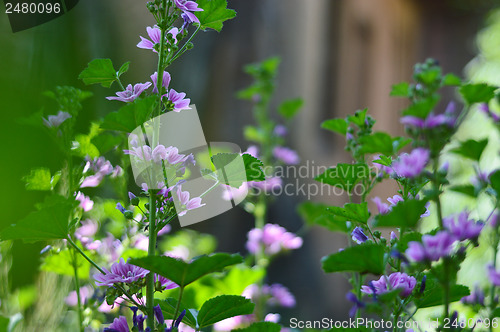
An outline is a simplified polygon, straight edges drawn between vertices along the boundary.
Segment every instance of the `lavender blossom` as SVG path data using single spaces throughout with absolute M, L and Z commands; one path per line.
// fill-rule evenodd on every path
M 85 304 L 88 299 L 91 295 L 93 291 L 91 287 L 89 286 L 85 286 L 81 287 L 79 292 L 80 294 L 80 298 L 82 303 Z M 74 306 L 78 305 L 78 300 L 76 291 L 71 291 L 65 299 L 65 303 L 69 306 Z
M 476 284 L 474 289 L 469 296 L 462 297 L 460 301 L 464 304 L 475 305 L 475 304 L 484 305 L 484 301 L 485 297 L 484 293 L 480 287 Z
M 270 286 L 264 291 L 272 296 L 268 300 L 269 305 L 278 306 L 290 308 L 295 306 L 296 302 L 295 298 L 291 292 L 284 286 L 280 284 L 276 283 Z
M 45 125 L 49 128 L 56 128 L 60 126 L 64 121 L 72 117 L 69 113 L 61 111 L 59 111 L 57 115 L 50 115 L 46 118 L 48 119 L 43 118 L 43 121 Z
M 131 264 L 127 263 L 121 257 L 119 263 L 114 263 L 111 267 L 111 272 L 106 270 L 106 274 L 95 274 L 94 277 L 97 286 L 107 286 L 111 287 L 116 283 L 132 283 L 142 278 L 146 277 L 149 271 Z
M 130 332 L 127 321 L 125 316 L 120 316 L 119 318 L 115 318 L 113 322 L 108 328 L 104 328 L 104 332 Z
M 106 99 L 111 100 L 116 100 L 124 102 L 131 102 L 135 100 L 137 98 L 147 89 L 151 86 L 151 82 L 148 82 L 144 83 L 138 83 L 133 86 L 130 83 L 124 91 L 118 92 L 116 93 L 117 97 L 114 96 L 106 97 Z
M 273 153 L 274 157 L 286 164 L 289 165 L 294 165 L 299 164 L 300 160 L 297 153 L 293 150 L 285 147 L 278 146 L 273 149 Z
M 165 89 L 167 90 L 171 80 L 171 76 L 168 72 L 164 71 L 163 73 L 162 84 Z M 154 93 L 158 93 L 157 80 L 158 82 L 158 72 L 156 72 L 150 76 L 151 79 L 153 84 L 153 88 L 152 92 Z
M 182 211 L 178 212 L 178 216 L 182 216 L 186 214 L 188 212 L 187 211 L 199 208 L 206 205 L 207 204 L 201 204 L 202 200 L 201 197 L 197 197 L 190 199 L 190 193 L 186 191 L 183 192 L 180 186 L 177 190 L 177 195 Z
M 252 181 L 248 182 L 248 185 L 253 188 L 255 188 L 261 190 L 265 192 L 271 192 L 274 190 L 281 188 L 282 184 L 282 180 L 280 177 L 274 176 L 276 177 L 269 177 L 265 179 L 267 180 L 261 181 Z
M 361 244 L 367 241 L 368 239 L 368 238 L 364 233 L 362 228 L 360 227 L 355 227 L 351 234 L 352 238 L 352 240 L 359 244 Z
M 455 104 L 452 102 L 450 102 L 445 110 L 444 114 L 437 114 L 431 113 L 424 119 L 418 117 L 412 116 L 406 116 L 401 118 L 400 122 L 407 126 L 412 126 L 421 129 L 429 129 L 441 126 L 453 127 L 456 121 L 455 112 Z
M 300 248 L 302 245 L 302 239 L 294 234 L 286 231 L 286 229 L 276 224 L 266 224 L 262 229 L 256 228 L 251 230 L 248 234 L 248 240 L 246 246 L 250 253 L 255 254 L 258 252 L 259 248 L 263 246 L 264 250 L 267 255 L 273 255 L 277 254 L 283 250 L 288 250 Z
M 426 260 L 431 261 L 436 261 L 443 257 L 449 256 L 452 249 L 453 243 L 457 240 L 455 236 L 446 231 L 439 231 L 435 236 L 430 235 L 426 235 L 422 236 L 422 243 L 414 241 L 408 242 L 408 248 L 405 253 L 410 259 L 414 261 L 419 262 Z
M 488 104 L 486 103 L 481 103 L 478 108 L 479 108 L 479 110 L 483 112 L 492 119 L 495 123 L 499 123 L 500 121 L 500 116 L 497 114 L 491 111 Z
M 472 240 L 477 240 L 481 231 L 485 225 L 481 223 L 477 223 L 473 220 L 469 220 L 469 213 L 466 211 L 464 211 L 459 214 L 457 219 L 455 221 L 455 216 L 452 216 L 443 218 L 443 223 L 446 228 L 455 236 L 461 241 L 469 239 Z
M 394 289 L 401 289 L 400 296 L 405 297 L 409 296 L 415 287 L 416 285 L 416 280 L 415 278 L 404 273 L 399 272 L 395 272 L 388 276 L 383 275 L 377 280 L 371 281 L 369 286 L 363 285 L 360 291 L 366 294 L 377 295 L 382 294 Z
M 168 100 L 173 106 L 173 111 L 176 112 L 180 112 L 180 111 L 185 109 L 189 109 L 190 100 L 189 98 L 185 98 L 186 94 L 186 93 L 183 92 L 179 93 L 174 90 L 175 89 L 170 89 L 168 93 L 169 94 L 166 94 Z
M 191 22 L 198 23 L 200 22 L 198 18 L 191 12 L 202 11 L 204 10 L 202 8 L 198 8 L 198 4 L 194 1 L 182 0 L 174 0 L 174 2 L 175 6 L 183 12 L 188 17 Z
M 405 154 L 400 155 L 399 160 L 397 160 L 392 163 L 392 167 L 397 175 L 401 177 L 412 178 L 419 176 L 424 169 L 427 164 L 429 160 L 429 151 L 425 149 L 421 148 L 416 148 L 409 154 L 405 153 Z
M 281 137 L 282 137 L 286 136 L 288 131 L 286 127 L 286 126 L 277 124 L 279 125 L 277 125 L 275 126 L 273 132 L 276 136 Z
M 83 211 L 87 212 L 91 210 L 92 210 L 94 203 L 89 197 L 80 192 L 79 191 L 74 199 L 80 202 L 79 207 L 83 209 Z
M 387 198 L 387 200 L 390 204 L 389 206 L 387 203 L 383 203 L 379 197 L 376 197 L 371 200 L 376 204 L 376 206 L 379 212 L 379 214 L 386 214 L 390 212 L 395 205 L 404 200 L 400 195 L 395 195 L 392 197 Z M 430 215 L 430 212 L 428 208 L 430 206 L 430 202 L 429 202 L 425 205 L 426 211 L 421 215 L 420 216 L 421 218 L 426 217 Z
M 361 309 L 365 307 L 365 304 L 359 300 L 356 296 L 356 295 L 351 292 L 348 292 L 346 295 L 346 299 L 354 303 L 353 307 L 350 308 L 349 315 L 350 317 L 354 317 L 357 311 L 357 310 Z
M 488 265 L 487 268 L 488 273 L 488 277 L 491 283 L 495 286 L 500 286 L 500 271 L 496 270 L 494 266 L 492 265 Z
M 141 41 L 137 44 L 137 48 L 148 49 L 152 50 L 157 53 L 155 49 L 155 44 L 159 44 L 161 39 L 161 30 L 156 26 L 152 27 L 154 28 L 148 27 L 146 28 L 148 35 L 151 40 L 145 38 L 141 36 L 140 35 Z

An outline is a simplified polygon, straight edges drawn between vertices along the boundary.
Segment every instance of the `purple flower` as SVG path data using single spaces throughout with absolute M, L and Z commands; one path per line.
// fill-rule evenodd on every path
M 190 199 L 190 193 L 186 191 L 183 192 L 180 186 L 177 190 L 177 195 L 182 211 L 178 213 L 178 216 L 182 216 L 186 214 L 188 212 L 187 211 L 199 208 L 207 204 L 201 204 L 202 200 L 201 197 L 197 197 Z
M 130 307 L 130 308 L 133 312 L 133 322 L 134 328 L 137 328 L 133 331 L 144 332 L 144 322 L 147 318 L 147 316 L 141 315 L 143 314 L 137 315 L 138 308 L 136 307 Z
M 198 8 L 198 4 L 197 3 L 193 1 L 183 0 L 174 0 L 174 3 L 178 9 L 179 9 L 185 14 L 186 14 L 190 21 L 195 23 L 199 23 L 199 19 L 192 13 L 191 12 L 199 11 L 203 11 L 203 9 L 202 8 Z
M 141 40 L 137 45 L 138 48 L 146 49 L 150 49 L 157 53 L 157 52 L 154 48 L 155 44 L 156 44 L 160 43 L 161 35 L 161 30 L 156 26 L 152 27 L 154 28 L 148 27 L 146 28 L 148 33 L 149 37 L 152 40 L 149 40 L 141 36 L 140 35 Z
M 281 188 L 282 183 L 282 179 L 280 177 L 274 176 L 276 177 L 268 177 L 266 180 L 262 181 L 252 181 L 248 182 L 248 185 L 253 188 L 256 188 L 265 192 L 270 192 L 277 189 Z
M 414 241 L 408 242 L 408 248 L 405 253 L 410 259 L 414 261 L 419 262 L 426 260 L 432 261 L 436 261 L 443 257 L 449 256 L 452 249 L 452 245 L 456 240 L 455 236 L 446 231 L 439 231 L 435 236 L 430 235 L 426 235 L 422 236 L 422 243 Z
M 248 147 L 246 153 L 254 157 L 255 158 L 259 158 L 259 148 L 257 146 L 253 145 L 252 145 Z
M 162 86 L 166 89 L 168 89 L 169 83 L 170 85 L 171 78 L 170 74 L 168 72 L 164 71 L 162 81 Z M 157 83 L 158 79 L 158 73 L 156 72 L 150 76 L 151 79 L 153 84 L 153 88 L 152 92 L 154 93 L 158 93 Z
M 354 303 L 353 307 L 350 308 L 349 315 L 350 317 L 354 317 L 358 309 L 361 309 L 365 307 L 365 304 L 359 300 L 356 296 L 356 295 L 351 292 L 348 292 L 346 295 L 346 299 Z
M 367 241 L 368 239 L 368 237 L 364 234 L 363 229 L 359 227 L 355 227 L 351 234 L 353 241 L 354 241 L 359 244 L 361 244 Z
M 181 15 L 181 17 L 183 20 L 183 24 L 180 32 L 183 33 L 185 29 L 188 29 L 191 24 L 194 23 L 194 22 L 191 17 L 187 13 L 183 12 Z
M 404 200 L 400 195 L 395 195 L 392 197 L 387 198 L 387 200 L 390 204 L 389 206 L 387 203 L 383 203 L 379 197 L 376 197 L 371 200 L 376 204 L 376 206 L 379 212 L 379 214 L 386 214 L 390 212 L 395 205 Z M 430 215 L 430 211 L 428 209 L 430 202 L 429 202 L 424 206 L 426 207 L 426 211 L 421 215 L 420 216 L 421 218 L 426 217 Z M 418 198 L 418 194 L 417 197 L 415 198 Z
M 392 167 L 397 175 L 401 177 L 412 178 L 417 177 L 424 169 L 429 159 L 429 151 L 425 149 L 421 148 L 416 148 L 409 154 L 405 153 L 405 154 L 400 155 L 399 160 L 393 162 Z
M 381 201 L 382 200 L 378 197 L 375 197 L 371 200 L 375 203 L 377 208 L 379 212 L 379 214 L 385 214 L 389 212 L 391 210 L 388 204 Z
M 80 288 L 80 296 L 82 303 L 86 303 L 87 299 L 88 299 L 92 292 L 92 288 L 89 286 L 84 286 Z M 68 306 L 74 306 L 78 305 L 78 302 L 77 295 L 76 291 L 71 291 L 66 298 L 65 301 Z
M 97 286 L 107 286 L 111 287 L 116 283 L 132 283 L 142 278 L 146 277 L 149 271 L 131 264 L 127 263 L 121 257 L 119 263 L 114 263 L 111 267 L 111 272 L 107 271 L 105 275 L 101 274 L 95 274 L 94 277 Z
M 494 266 L 492 265 L 488 265 L 487 267 L 488 273 L 488 277 L 491 283 L 495 286 L 500 286 L 500 271 L 496 270 Z
M 484 224 L 480 223 L 477 223 L 473 220 L 469 220 L 469 213 L 466 211 L 464 211 L 459 214 L 455 222 L 455 216 L 452 216 L 443 218 L 443 223 L 446 228 L 461 241 L 468 239 L 472 240 L 476 240 L 479 236 L 480 233 L 483 228 Z
M 98 229 L 98 224 L 95 222 L 91 220 L 85 220 L 81 221 L 82 225 L 75 230 L 75 237 L 82 242 L 83 245 L 87 245 L 91 240 L 89 239 L 95 235 Z
M 276 136 L 281 137 L 286 136 L 287 132 L 288 132 L 286 126 L 282 125 L 276 125 L 273 131 L 273 132 Z
M 473 292 L 469 295 L 468 296 L 462 297 L 460 301 L 465 304 L 473 305 L 477 304 L 482 305 L 484 305 L 484 301 L 485 297 L 484 293 L 480 287 L 476 284 Z
M 497 114 L 491 111 L 488 104 L 487 103 L 483 103 L 478 106 L 479 110 L 483 112 L 487 115 L 496 123 L 500 122 L 500 116 Z
M 114 96 L 106 97 L 106 99 L 111 100 L 116 100 L 124 102 L 132 102 L 138 97 L 147 89 L 151 86 L 151 82 L 147 82 L 145 83 L 138 83 L 133 86 L 130 83 L 124 91 L 118 92 L 116 93 L 117 97 Z
M 377 174 L 378 177 L 382 177 L 386 174 L 388 175 L 392 175 L 394 172 L 394 170 L 390 167 L 377 163 L 373 163 L 373 165 L 377 170 L 378 171 Z M 377 160 L 380 159 L 380 155 L 378 155 L 373 157 L 373 160 Z
M 61 111 L 59 111 L 57 115 L 50 115 L 46 118 L 48 119 L 42 118 L 45 125 L 49 128 L 54 128 L 58 127 L 66 120 L 72 117 L 69 113 Z
M 76 200 L 80 202 L 79 207 L 80 207 L 86 212 L 92 210 L 94 203 L 88 196 L 86 196 L 80 192 L 78 192 L 75 198 Z
M 406 116 L 401 118 L 400 122 L 407 126 L 412 126 L 421 129 L 428 129 L 433 128 L 444 125 L 452 128 L 455 124 L 456 119 L 454 114 L 455 110 L 455 104 L 452 102 L 450 102 L 445 110 L 444 114 L 440 114 L 436 115 L 434 113 L 430 113 L 425 119 L 413 116 Z
M 178 112 L 179 112 L 184 109 L 189 109 L 190 100 L 189 98 L 185 98 L 186 94 L 186 93 L 181 92 L 181 93 L 176 92 L 174 89 L 170 89 L 167 95 L 166 94 L 168 101 L 170 101 L 173 105 L 173 111 Z
M 415 278 L 404 273 L 399 272 L 395 272 L 388 276 L 382 275 L 379 280 L 371 281 L 369 286 L 363 285 L 360 291 L 366 294 L 378 295 L 382 294 L 394 289 L 401 289 L 400 296 L 405 297 L 409 296 L 415 287 L 416 285 L 416 280 Z
M 274 157 L 280 160 L 286 164 L 289 165 L 293 165 L 297 164 L 301 161 L 300 160 L 297 153 L 293 150 L 285 147 L 278 146 L 273 149 L 273 153 Z
M 126 211 L 126 209 L 124 208 L 120 202 L 119 201 L 116 205 L 116 209 L 118 209 L 121 213 L 125 213 Z
M 154 310 L 154 314 L 159 324 L 162 325 L 165 323 L 164 317 L 162 311 L 159 304 L 153 308 Z
M 103 178 L 102 174 L 96 174 L 87 177 L 83 180 L 80 186 L 80 188 L 92 187 L 96 187 L 102 182 Z
M 130 330 L 128 326 L 127 321 L 125 316 L 120 316 L 119 318 L 115 318 L 113 322 L 108 328 L 104 328 L 104 332 L 130 332 Z
M 286 231 L 286 229 L 276 224 L 266 224 L 262 229 L 256 228 L 248 232 L 248 240 L 246 246 L 250 253 L 256 254 L 260 247 L 263 246 L 264 250 L 267 255 L 274 255 L 284 250 L 288 250 L 300 248 L 302 245 L 302 239 L 294 234 Z
M 162 287 L 166 289 L 173 289 L 179 287 L 177 284 L 170 280 L 160 275 L 156 274 L 155 275 L 155 282 L 157 282 L 159 281 Z
M 280 284 L 276 283 L 270 286 L 266 293 L 269 293 L 271 296 L 268 301 L 269 304 L 274 306 L 278 305 L 284 307 L 290 308 L 295 306 L 296 301 L 293 295 L 286 287 Z

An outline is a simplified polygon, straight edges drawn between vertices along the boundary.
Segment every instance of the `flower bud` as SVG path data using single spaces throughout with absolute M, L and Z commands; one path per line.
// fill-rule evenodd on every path
M 126 210 L 124 213 L 125 218 L 128 219 L 133 219 L 134 215 L 133 217 L 133 212 L 129 210 Z

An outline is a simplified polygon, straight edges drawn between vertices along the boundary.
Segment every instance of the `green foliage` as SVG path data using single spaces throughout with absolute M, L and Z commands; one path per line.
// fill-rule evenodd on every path
M 385 155 L 392 155 L 398 152 L 402 148 L 410 142 L 410 140 L 406 138 L 398 137 L 392 137 L 388 134 L 383 132 L 377 132 L 372 134 L 360 137 L 359 142 L 361 145 L 359 152 L 363 154 L 381 153 Z
M 389 213 L 378 216 L 376 225 L 379 227 L 415 227 L 421 217 L 420 217 L 425 211 L 426 200 L 409 199 L 409 200 L 398 202 L 392 209 Z
M 177 303 L 178 303 L 177 299 L 170 297 L 162 300 L 155 299 L 155 304 L 159 304 L 165 319 L 170 320 L 176 319 L 178 317 L 174 317 L 176 311 Z M 195 329 L 196 329 L 197 325 L 197 310 L 193 309 L 190 309 L 181 302 L 179 309 L 179 313 L 186 309 L 186 313 L 182 321 L 183 323 Z
M 211 299 L 204 303 L 200 309 L 197 317 L 199 326 L 201 328 L 207 327 L 227 318 L 234 317 L 234 316 L 251 314 L 255 306 L 250 300 L 242 296 L 232 295 L 222 295 Z
M 116 136 L 115 136 L 110 133 L 105 133 L 99 132 L 99 134 L 91 138 L 91 142 L 98 150 L 100 154 L 101 155 L 102 155 L 108 152 L 114 148 L 119 145 L 124 141 L 124 137 Z
M 321 127 L 330 131 L 338 133 L 342 135 L 346 135 L 348 126 L 348 124 L 345 119 L 339 118 L 335 118 L 337 119 L 333 119 L 327 120 L 321 123 Z
M 415 305 L 419 308 L 424 308 L 431 307 L 444 304 L 444 297 L 443 288 L 441 284 L 434 278 L 432 276 L 428 276 L 426 283 L 426 287 L 423 296 L 415 300 Z M 450 302 L 454 302 L 460 300 L 461 298 L 470 294 L 469 288 L 463 285 L 454 284 L 450 286 L 450 291 L 449 296 Z
M 198 7 L 203 9 L 203 11 L 196 12 L 196 15 L 200 22 L 201 29 L 205 29 L 209 28 L 221 32 L 224 22 L 235 17 L 236 17 L 236 12 L 233 10 L 227 8 L 227 0 L 197 0 Z
M 281 331 L 281 327 L 279 324 L 270 322 L 256 322 L 247 327 L 233 330 L 231 331 L 238 332 L 277 332 Z
M 480 83 L 476 84 L 470 83 L 472 84 L 467 84 L 460 87 L 459 91 L 463 97 L 466 102 L 470 105 L 477 103 L 487 103 L 494 98 L 495 94 L 496 87 L 491 86 L 485 83 Z
M 38 206 L 38 211 L 33 212 L 16 224 L 8 227 L 0 233 L 0 241 L 21 239 L 26 242 L 34 242 L 44 240 L 63 239 L 67 237 L 69 230 L 69 218 L 72 211 L 76 204 L 73 198 L 69 200 L 59 195 L 53 195 L 47 197 L 43 203 Z
M 438 103 L 440 99 L 440 95 L 434 95 L 427 98 L 416 101 L 409 106 L 409 107 L 402 111 L 403 116 L 414 116 L 420 118 L 426 118 L 432 111 Z
M 357 183 L 366 179 L 369 178 L 370 173 L 368 165 L 364 163 L 350 164 L 339 163 L 336 167 L 328 169 L 323 173 L 315 178 L 315 180 L 324 183 L 328 184 L 332 186 L 338 187 L 346 191 L 351 192 L 354 188 Z
M 56 172 L 52 177 L 50 170 L 47 168 L 39 168 L 35 169 L 32 169 L 29 175 L 23 177 L 23 180 L 26 184 L 26 189 L 28 190 L 49 191 L 54 189 L 60 178 L 61 172 Z
M 393 85 L 390 94 L 390 96 L 397 97 L 409 97 L 410 95 L 410 84 L 407 82 L 403 82 Z
M 475 161 L 479 161 L 483 152 L 486 147 L 488 143 L 488 139 L 478 141 L 470 139 L 460 143 L 460 146 L 449 151 L 460 155 Z
M 327 210 L 330 213 L 339 218 L 339 220 L 348 221 L 353 221 L 361 223 L 366 224 L 370 216 L 368 209 L 367 201 L 359 204 L 355 203 L 349 203 L 345 204 L 343 208 L 334 206 L 328 207 Z
M 327 212 L 327 209 L 331 206 L 324 204 L 320 203 L 308 202 L 307 201 L 300 204 L 298 208 L 298 212 L 308 225 L 318 225 L 326 228 L 331 231 L 336 232 L 341 232 L 345 233 L 349 230 L 346 225 L 345 219 L 339 218 L 332 214 Z
M 468 196 L 476 198 L 477 197 L 479 193 L 476 188 L 476 187 L 470 184 L 466 184 L 462 185 L 458 185 L 450 187 L 449 186 L 449 190 L 456 192 L 461 193 Z
M 265 180 L 265 175 L 262 169 L 263 163 L 258 159 L 246 153 L 242 155 L 235 153 L 220 153 L 210 157 L 218 173 L 218 178 L 224 183 L 233 187 L 238 188 L 245 182 L 252 181 L 261 181 Z
M 303 99 L 299 98 L 295 98 L 295 99 L 286 100 L 279 106 L 278 111 L 285 119 L 289 120 L 293 118 L 302 107 L 303 107 L 304 103 Z
M 136 99 L 133 103 L 129 103 L 118 110 L 118 111 L 110 113 L 106 116 L 100 126 L 102 129 L 120 131 L 129 133 L 144 123 L 149 120 L 156 103 L 157 98 L 154 96 L 150 96 L 143 99 Z
M 461 79 L 457 76 L 451 73 L 447 73 L 443 78 L 443 85 L 448 86 L 460 86 L 462 83 Z
M 82 102 L 87 99 L 94 95 L 88 91 L 83 91 L 73 87 L 69 86 L 57 86 L 54 91 L 46 91 L 42 94 L 55 101 L 58 105 L 58 110 L 66 112 L 70 114 L 75 117 L 82 108 Z M 67 120 L 66 122 L 71 120 Z
M 495 190 L 497 195 L 500 195 L 500 170 L 498 170 L 494 172 L 489 176 L 490 184 L 491 182 L 491 187 Z
M 380 245 L 369 243 L 366 243 L 346 248 L 342 251 L 330 255 L 322 258 L 322 268 L 326 273 L 339 272 L 354 272 L 380 274 L 384 273 L 384 264 L 383 260 L 384 256 L 384 248 Z
M 73 253 L 68 249 L 64 249 L 57 253 L 53 253 L 45 258 L 41 266 L 42 270 L 73 277 L 74 276 L 74 272 L 72 264 L 73 258 Z M 77 255 L 77 271 L 79 279 L 84 280 L 89 280 L 90 264 L 87 260 L 85 260 L 81 255 Z M 91 256 L 89 252 L 85 252 L 87 256 Z
M 228 266 L 237 264 L 242 262 L 242 257 L 236 254 L 217 253 L 209 256 L 201 256 L 194 259 L 188 263 L 180 259 L 164 256 L 154 256 L 132 259 L 131 259 L 130 263 L 159 274 L 173 281 L 181 287 L 184 287 L 207 274 L 220 271 Z
M 124 63 L 120 68 L 118 72 L 114 69 L 111 59 L 93 59 L 88 65 L 80 74 L 79 77 L 86 85 L 96 84 L 100 84 L 104 87 L 109 88 L 112 84 L 114 82 L 118 80 L 120 76 L 128 70 L 130 62 Z

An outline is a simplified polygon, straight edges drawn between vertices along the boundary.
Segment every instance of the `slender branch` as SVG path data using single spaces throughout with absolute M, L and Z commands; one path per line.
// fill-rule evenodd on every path
M 180 56 L 187 50 L 187 46 L 198 32 L 199 32 L 201 27 L 200 28 L 200 24 L 190 37 L 183 45 L 179 51 L 168 61 L 171 62 L 175 60 Z
M 84 331 L 83 320 L 82 306 L 80 290 L 80 286 L 78 274 L 77 258 L 75 249 L 73 251 L 72 264 L 74 273 L 74 277 L 75 287 L 77 298 L 77 304 L 78 308 L 77 313 L 78 311 L 79 327 L 80 331 L 82 332 Z
M 157 190 L 149 190 L 150 199 L 149 208 L 149 238 L 148 253 L 148 257 L 152 257 L 155 256 L 156 246 L 156 238 L 157 234 L 156 227 L 156 202 L 157 204 L 156 195 Z M 146 283 L 146 310 L 148 315 L 147 322 L 148 326 L 154 331 L 154 309 L 153 311 L 154 303 L 154 294 L 155 288 L 154 273 L 150 272 L 147 276 Z
M 176 307 L 173 318 L 172 323 L 173 325 L 175 321 L 179 312 L 181 302 L 183 294 L 184 288 L 185 287 L 180 287 L 179 295 Z

